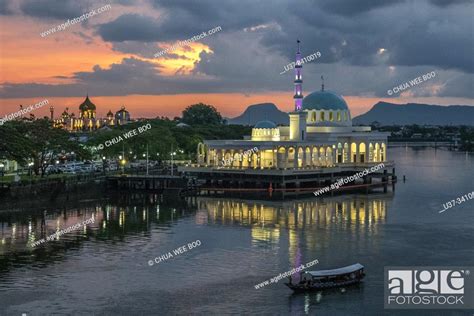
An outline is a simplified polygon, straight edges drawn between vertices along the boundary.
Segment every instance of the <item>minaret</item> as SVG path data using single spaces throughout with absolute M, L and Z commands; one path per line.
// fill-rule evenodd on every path
M 52 106 L 50 106 L 50 120 L 53 121 L 54 119 L 54 107 Z
M 301 41 L 297 40 L 297 48 L 295 64 L 295 78 L 294 82 L 295 88 L 294 100 L 295 104 L 295 108 L 294 112 L 289 113 L 290 123 L 290 132 L 289 139 L 293 141 L 302 141 L 306 139 L 306 124 L 308 113 L 307 111 L 303 111 L 302 106 L 303 101 L 302 86 L 302 68 L 300 46 L 300 42 Z M 295 164 L 297 163 L 297 159 L 295 159 Z
M 302 107 L 302 101 L 303 97 L 302 90 L 302 69 L 301 58 L 300 45 L 300 41 L 298 38 L 297 43 L 297 50 L 295 60 L 295 81 L 294 79 L 295 91 L 294 99 L 295 105 L 295 111 L 301 111 Z

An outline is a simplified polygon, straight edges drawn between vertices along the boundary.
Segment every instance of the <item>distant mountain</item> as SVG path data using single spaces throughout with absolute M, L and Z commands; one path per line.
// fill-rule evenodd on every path
M 268 120 L 273 122 L 276 124 L 289 124 L 289 117 L 287 113 L 281 111 L 277 108 L 275 104 L 271 103 L 262 103 L 248 106 L 246 110 L 240 115 L 234 118 L 228 118 L 228 124 L 245 125 L 254 125 L 258 122 L 264 120 Z
M 474 106 L 456 105 L 447 106 L 433 105 L 410 103 L 401 105 L 384 102 L 378 102 L 366 113 L 356 117 L 352 120 L 354 124 L 370 124 L 375 121 L 379 122 L 382 125 L 408 125 L 412 124 L 425 125 L 474 125 Z

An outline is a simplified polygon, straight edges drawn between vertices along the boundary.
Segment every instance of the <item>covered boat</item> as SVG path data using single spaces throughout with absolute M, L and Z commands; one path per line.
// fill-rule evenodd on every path
M 284 283 L 290 288 L 295 291 L 305 291 L 318 290 L 346 286 L 358 283 L 365 277 L 364 266 L 358 263 L 352 265 L 336 269 L 329 270 L 307 271 L 300 273 L 300 279 L 299 283 L 293 284 L 290 277 L 289 283 Z

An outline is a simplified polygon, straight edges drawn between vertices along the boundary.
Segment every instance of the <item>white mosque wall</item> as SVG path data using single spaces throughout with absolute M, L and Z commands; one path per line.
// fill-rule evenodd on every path
M 351 126 L 352 124 L 351 118 L 350 111 L 344 110 L 303 110 L 308 113 L 307 120 L 306 120 L 308 125 L 323 124 L 327 124 L 329 123 L 334 125 L 345 126 Z

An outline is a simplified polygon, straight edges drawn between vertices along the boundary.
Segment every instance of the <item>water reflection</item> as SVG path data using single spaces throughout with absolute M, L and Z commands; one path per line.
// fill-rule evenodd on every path
M 201 224 L 204 224 L 206 219 L 209 224 L 248 226 L 252 228 L 252 236 L 255 243 L 262 241 L 270 243 L 278 243 L 280 229 L 287 229 L 295 234 L 304 229 L 318 228 L 335 229 L 349 229 L 355 234 L 377 234 L 377 224 L 386 222 L 387 201 L 391 199 L 391 195 L 377 196 L 368 196 L 335 197 L 322 200 L 311 199 L 296 201 L 278 202 L 234 200 L 227 200 L 204 198 L 199 199 L 199 209 L 198 214 Z
M 38 210 L 15 210 L 11 212 L 0 213 L 0 273 L 8 271 L 12 267 L 18 267 L 24 264 L 33 263 L 47 263 L 63 260 L 67 250 L 79 249 L 86 241 L 99 242 L 111 240 L 115 242 L 127 242 L 128 237 L 141 237 L 149 235 L 151 225 L 158 227 L 169 227 L 177 223 L 180 218 L 191 215 L 194 203 L 192 199 L 185 200 L 165 201 L 161 198 L 154 195 L 142 195 L 140 199 L 135 195 L 117 197 L 114 203 L 92 202 L 77 208 Z M 83 221 L 94 217 L 94 222 L 80 228 L 59 236 L 36 247 L 32 247 L 33 243 L 41 239 L 45 239 L 49 236 Z M 183 211 L 178 213 L 177 208 Z
M 7 273 L 12 269 L 27 266 L 39 267 L 66 259 L 82 248 L 98 243 L 113 253 L 116 249 L 110 244 L 123 243 L 123 248 L 132 247 L 134 241 L 139 240 L 147 241 L 154 234 L 159 234 L 171 230 L 182 219 L 192 217 L 196 226 L 220 226 L 230 228 L 247 228 L 251 247 L 269 250 L 287 249 L 280 258 L 295 267 L 308 262 L 308 251 L 322 254 L 325 250 L 334 246 L 337 234 L 358 241 L 353 243 L 344 240 L 337 247 L 343 249 L 349 242 L 353 249 L 364 246 L 370 239 L 371 246 L 377 248 L 379 229 L 379 225 L 387 220 L 387 205 L 391 199 L 391 195 L 338 197 L 323 199 L 311 199 L 292 201 L 255 201 L 215 198 L 195 198 L 164 200 L 161 196 L 147 195 L 121 195 L 107 202 L 99 201 L 73 208 L 40 210 L 4 213 L 0 213 L 0 273 Z M 34 242 L 94 216 L 95 222 L 76 230 L 65 234 L 34 248 L 29 245 Z M 312 256 L 310 260 L 319 259 Z

